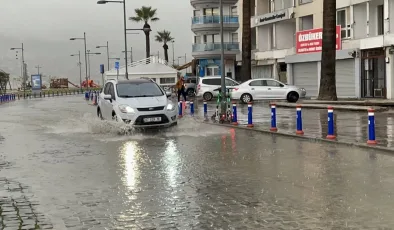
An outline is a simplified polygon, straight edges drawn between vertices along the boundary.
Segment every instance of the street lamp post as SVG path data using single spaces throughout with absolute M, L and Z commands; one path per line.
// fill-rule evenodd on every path
M 127 51 L 128 52 L 130 52 L 130 61 L 132 64 L 133 60 L 133 55 L 132 48 L 131 46 L 130 51 Z M 126 53 L 127 52 L 126 51 L 122 51 L 122 53 Z M 126 55 L 127 57 L 127 54 Z
M 124 22 L 124 48 L 126 52 L 127 50 L 127 38 L 126 21 L 127 19 L 126 14 L 126 0 L 120 1 L 112 1 L 101 0 L 97 1 L 97 4 L 115 3 L 123 3 Z M 128 79 L 128 71 L 127 58 L 127 54 L 126 57 L 125 74 L 125 78 Z
M 87 50 L 88 62 L 89 78 L 88 76 L 89 81 L 91 79 L 90 70 L 90 56 L 93 55 L 101 55 L 101 53 L 90 53 L 90 50 Z
M 25 74 L 26 76 L 25 72 L 25 68 L 24 53 L 24 45 L 25 44 L 21 43 L 21 48 L 12 48 L 9 50 L 21 50 L 22 52 L 22 76 L 23 82 L 22 87 L 23 85 L 24 94 L 25 96 L 26 86 L 26 82 L 27 80 Z
M 173 56 L 172 54 L 173 58 L 173 65 L 175 65 L 175 61 L 174 48 L 174 42 L 176 41 L 172 40 L 172 50 Z
M 70 56 L 78 56 L 78 62 L 79 60 L 78 64 L 80 72 L 79 74 L 80 80 L 80 86 L 82 89 L 82 71 L 81 62 L 81 58 L 80 51 L 78 51 L 78 54 L 73 54 Z
M 39 76 L 40 74 L 40 68 L 42 68 L 42 66 L 38 65 L 34 67 L 38 69 L 36 70 L 39 72 L 37 72 Z
M 110 61 L 109 54 L 109 43 L 107 40 L 107 45 L 105 46 L 96 46 L 96 48 L 106 48 L 107 50 L 107 62 L 108 64 L 107 69 L 109 72 L 109 59 Z
M 70 38 L 70 40 L 84 40 L 84 44 L 85 56 L 85 70 L 86 86 L 86 90 L 88 90 L 88 72 L 87 55 L 86 33 L 84 31 L 84 37 L 82 38 Z M 81 87 L 82 89 L 82 85 L 81 83 Z

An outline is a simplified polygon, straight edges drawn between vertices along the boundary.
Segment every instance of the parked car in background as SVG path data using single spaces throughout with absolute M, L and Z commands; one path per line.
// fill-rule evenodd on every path
M 187 77 L 187 79 L 185 79 L 185 90 L 189 98 L 190 97 L 194 97 L 195 95 L 196 86 L 197 82 L 197 77 L 193 76 L 191 77 Z
M 252 102 L 254 100 L 274 99 L 277 100 L 283 99 L 289 102 L 297 102 L 299 98 L 304 98 L 306 95 L 306 89 L 302 88 L 296 86 L 288 85 L 274 79 L 268 78 L 262 78 L 260 79 L 252 79 L 245 82 L 234 88 L 231 93 L 231 99 L 236 100 L 240 100 L 244 103 Z
M 218 96 L 219 92 L 217 89 L 221 86 L 221 77 L 201 77 L 200 79 L 199 77 L 199 82 L 197 88 L 197 95 L 198 97 L 202 96 L 204 100 L 209 101 L 211 101 L 213 98 Z M 234 80 L 230 78 L 226 77 L 225 82 L 226 86 L 237 86 L 240 84 Z

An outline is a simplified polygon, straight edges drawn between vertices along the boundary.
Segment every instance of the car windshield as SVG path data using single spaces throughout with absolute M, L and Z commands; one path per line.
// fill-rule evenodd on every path
M 117 91 L 118 97 L 132 98 L 133 97 L 155 97 L 164 95 L 163 91 L 161 89 L 157 84 L 150 82 L 141 82 L 139 83 L 122 83 L 117 85 Z

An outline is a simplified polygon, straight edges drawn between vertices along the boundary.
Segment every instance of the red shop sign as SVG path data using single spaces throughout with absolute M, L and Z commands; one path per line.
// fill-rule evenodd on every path
M 322 27 L 317 29 L 307 30 L 297 32 L 296 35 L 296 53 L 302 54 L 303 53 L 321 52 L 322 48 L 322 37 L 323 31 Z M 341 28 L 340 26 L 336 26 L 336 50 L 340 50 L 341 48 Z

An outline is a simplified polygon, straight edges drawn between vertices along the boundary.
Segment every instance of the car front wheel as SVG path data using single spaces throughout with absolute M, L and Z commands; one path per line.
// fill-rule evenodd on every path
M 253 99 L 251 95 L 247 93 L 243 94 L 242 94 L 240 99 L 242 103 L 245 103 L 246 104 L 253 101 Z

